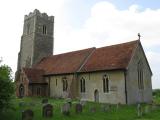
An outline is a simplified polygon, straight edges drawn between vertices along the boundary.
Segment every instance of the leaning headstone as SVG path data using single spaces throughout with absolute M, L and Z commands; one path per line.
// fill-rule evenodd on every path
M 141 117 L 142 115 L 142 109 L 141 104 L 138 104 L 137 107 L 137 113 L 138 117 Z
M 84 107 L 86 105 L 86 101 L 84 100 L 80 100 L 80 104 Z
M 67 97 L 66 102 L 70 104 L 70 108 L 72 105 L 72 99 L 70 98 L 68 98 Z
M 62 105 L 61 111 L 63 115 L 69 116 L 70 114 L 70 104 L 68 103 L 66 103 Z
M 76 103 L 75 109 L 76 113 L 81 113 L 83 108 L 82 109 L 82 105 L 78 103 L 77 105 Z
M 19 107 L 23 107 L 27 104 L 25 102 L 19 102 Z
M 33 120 L 33 118 L 34 114 L 32 110 L 28 109 L 22 112 L 22 120 Z
M 48 103 L 48 99 L 44 98 L 46 99 L 42 99 L 42 104 L 47 104 Z
M 90 110 L 90 112 L 95 113 L 96 112 L 96 108 L 95 107 L 91 107 Z
M 107 104 L 102 104 L 101 107 L 102 112 L 110 111 L 109 110 L 109 105 Z
M 53 115 L 53 106 L 50 104 L 46 104 L 43 106 L 42 115 L 43 113 L 43 117 L 52 117 Z

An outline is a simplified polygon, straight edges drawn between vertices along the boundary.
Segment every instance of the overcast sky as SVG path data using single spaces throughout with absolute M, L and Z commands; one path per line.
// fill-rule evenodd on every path
M 137 33 L 141 32 L 141 42 L 144 49 L 150 65 L 153 72 L 152 83 L 154 88 L 160 88 L 160 23 L 160 0 L 100 0 L 4 0 L 0 2 L 0 57 L 3 57 L 3 64 L 10 65 L 14 73 L 16 71 L 18 54 L 20 47 L 20 41 L 23 29 L 24 15 L 34 11 L 34 9 L 38 9 L 42 12 L 45 12 L 49 15 L 55 16 L 54 50 L 54 54 L 56 54 L 70 51 L 82 49 L 95 46 L 98 47 L 130 41 L 138 39 Z

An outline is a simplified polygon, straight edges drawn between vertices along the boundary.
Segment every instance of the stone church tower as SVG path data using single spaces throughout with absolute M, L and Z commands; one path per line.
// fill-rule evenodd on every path
M 53 16 L 49 16 L 45 13 L 41 13 L 37 10 L 35 8 L 34 12 L 30 13 L 29 15 L 25 15 L 24 19 L 23 34 L 21 38 L 21 39 L 20 51 L 18 55 L 18 60 L 17 71 L 24 67 L 28 67 L 27 68 L 31 67 L 44 57 L 48 56 L 49 55 L 53 55 L 53 38 L 54 22 L 54 18 Z

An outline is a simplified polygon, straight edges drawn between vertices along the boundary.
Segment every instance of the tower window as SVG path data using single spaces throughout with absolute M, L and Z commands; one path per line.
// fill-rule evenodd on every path
M 30 24 L 28 22 L 27 27 L 27 34 L 30 34 Z
M 85 91 L 85 80 L 82 76 L 82 79 L 80 81 L 80 87 L 81 93 L 84 93 Z
M 43 25 L 42 33 L 46 35 L 47 33 L 47 29 L 45 25 Z
M 108 75 L 104 75 L 103 78 L 103 91 L 104 93 L 108 93 L 109 91 L 109 79 Z
M 64 77 L 62 78 L 63 90 L 63 91 L 67 91 L 68 85 L 67 79 L 68 78 Z
M 140 89 L 144 89 L 143 76 L 143 65 L 141 61 L 139 61 L 138 64 L 137 68 L 138 76 L 138 88 Z

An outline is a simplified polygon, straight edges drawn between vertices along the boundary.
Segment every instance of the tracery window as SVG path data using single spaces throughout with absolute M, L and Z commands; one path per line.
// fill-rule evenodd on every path
M 143 65 L 141 61 L 139 61 L 137 66 L 138 78 L 138 88 L 140 89 L 144 89 L 144 85 L 143 76 Z
M 64 77 L 62 78 L 63 90 L 63 91 L 67 91 L 68 85 L 67 79 L 68 78 Z
M 109 79 L 108 75 L 105 74 L 103 77 L 103 91 L 104 93 L 108 93 L 109 91 Z
M 86 89 L 85 86 L 85 79 L 82 77 L 80 81 L 80 89 L 81 93 L 84 93 Z

